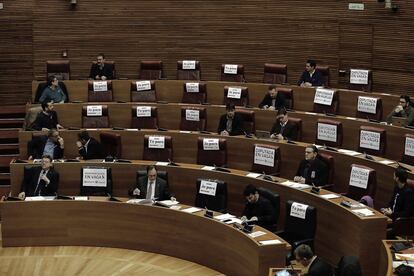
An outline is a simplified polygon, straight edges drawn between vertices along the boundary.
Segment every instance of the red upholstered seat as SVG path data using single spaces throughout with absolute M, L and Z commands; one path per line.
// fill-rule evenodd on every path
M 201 82 L 187 82 L 190 84 L 184 83 L 183 86 L 183 92 L 182 103 L 185 103 L 198 104 L 207 102 L 207 93 L 206 84 Z M 197 86 L 198 88 L 198 92 L 193 92 L 197 90 Z M 194 85 L 196 83 L 199 85 Z
M 221 66 L 220 77 L 220 81 L 235 82 L 245 82 L 244 71 L 244 65 L 237 65 L 237 70 L 236 74 L 232 74 L 228 73 L 225 72 L 226 64 L 222 64 Z
M 49 76 L 54 75 L 57 79 L 61 81 L 64 80 L 70 80 L 70 64 L 69 60 L 50 60 L 46 61 L 46 80 L 47 80 Z
M 200 62 L 195 60 L 194 69 L 187 69 L 183 68 L 183 61 L 181 60 L 179 61 L 177 61 L 177 80 L 199 80 L 201 79 L 201 75 Z
M 137 107 L 144 107 L 135 105 L 131 107 L 131 128 L 144 129 L 157 129 L 159 124 L 158 123 L 158 116 L 157 107 L 151 107 L 147 106 L 143 108 L 150 108 L 150 116 L 148 116 L 144 113 L 140 113 L 138 118 L 137 113 Z
M 82 109 L 82 127 L 85 128 L 109 128 L 110 126 L 108 111 L 107 105 L 100 105 L 102 108 L 102 115 L 100 116 L 89 116 L 87 111 L 88 107 L 93 105 L 89 105 L 87 106 L 83 106 Z
M 149 61 L 141 61 L 140 66 L 140 68 L 139 79 L 144 80 L 155 80 L 160 79 L 164 77 L 163 66 L 163 62 L 159 60 L 155 60 L 151 61 L 147 60 Z
M 197 157 L 197 164 L 212 166 L 214 165 L 222 167 L 227 165 L 227 148 L 226 139 L 222 138 L 219 138 L 218 143 L 219 147 L 218 150 L 208 150 L 204 149 L 203 144 L 203 140 L 208 138 L 203 137 L 199 137 L 197 143 L 198 148 Z
M 113 100 L 112 82 L 113 81 L 110 80 L 106 81 L 98 81 L 101 82 L 106 82 L 107 88 L 105 91 L 95 91 L 94 88 L 94 82 L 99 82 L 97 81 L 88 81 L 88 102 L 112 102 Z
M 249 103 L 248 87 L 230 86 L 225 86 L 224 89 L 224 97 L 223 104 L 226 105 L 229 103 L 234 103 L 235 106 L 247 106 Z M 241 89 L 241 91 L 240 98 L 233 98 L 229 97 L 229 89 Z
M 243 119 L 243 127 L 246 134 L 254 134 L 256 133 L 255 120 L 255 112 L 251 110 L 237 109 L 235 113 L 239 114 Z
M 280 173 L 281 159 L 280 150 L 279 146 L 262 144 L 254 144 L 253 150 L 252 165 L 251 171 L 254 172 L 259 173 L 263 173 L 271 175 L 278 176 Z M 268 149 L 274 152 L 273 165 L 274 166 L 265 165 L 264 163 L 257 159 L 255 161 L 255 155 L 256 147 Z
M 182 107 L 181 109 L 180 130 L 195 131 L 203 131 L 206 129 L 207 121 L 206 108 L 198 107 Z M 197 112 L 198 114 L 198 121 L 197 118 Z
M 110 156 L 118 158 L 122 158 L 122 148 L 121 135 L 119 134 L 113 133 L 101 132 L 100 135 L 100 140 L 102 147 L 104 151 L 104 156 Z
M 159 161 L 168 162 L 169 160 L 173 160 L 173 155 L 172 140 L 171 136 L 151 135 L 145 135 L 144 138 L 144 143 L 143 160 L 148 160 Z M 149 144 L 149 141 L 151 136 L 164 137 L 164 148 L 151 148 Z
M 157 100 L 155 81 L 151 80 L 153 81 L 149 81 L 150 85 L 149 89 L 144 88 L 146 87 L 141 87 L 139 91 L 138 92 L 137 86 L 137 82 L 147 82 L 145 81 L 135 81 L 131 82 L 130 88 L 131 98 L 131 102 L 156 102 Z
M 386 148 L 386 130 L 382 128 L 367 126 L 362 126 L 360 127 L 359 136 L 359 144 L 358 151 L 363 152 L 374 155 L 382 156 L 385 154 Z M 365 133 L 369 132 L 378 133 L 380 138 L 379 145 L 377 149 L 370 148 L 365 145 L 361 145 L 361 135 L 364 131 Z
M 346 196 L 355 200 L 359 201 L 363 196 L 368 195 L 372 198 L 374 198 L 376 190 L 376 182 L 377 184 L 376 176 L 376 172 L 374 169 L 364 166 L 356 164 L 352 164 L 351 167 L 350 176 L 350 180 L 351 178 L 352 167 L 360 168 L 368 170 L 368 180 L 366 188 L 359 187 L 351 185 L 348 186 L 348 190 L 346 194 Z
M 264 65 L 264 70 L 263 83 L 276 84 L 283 84 L 288 82 L 287 79 L 288 79 L 287 70 L 287 65 L 285 64 L 273 64 L 267 63 L 265 64 Z
M 330 68 L 329 66 L 321 65 L 317 65 L 316 67 L 316 71 L 317 70 L 321 73 L 323 81 L 323 86 L 326 87 L 330 87 Z
M 317 144 L 330 146 L 335 147 L 340 147 L 342 146 L 343 136 L 343 131 L 342 122 L 334 120 L 326 119 L 319 119 L 317 120 L 316 129 L 316 134 L 315 143 Z M 336 127 L 336 141 L 327 140 L 331 137 L 328 138 L 321 133 L 320 137 L 318 134 L 318 130 L 320 126 L 322 128 L 322 124 L 334 126 Z

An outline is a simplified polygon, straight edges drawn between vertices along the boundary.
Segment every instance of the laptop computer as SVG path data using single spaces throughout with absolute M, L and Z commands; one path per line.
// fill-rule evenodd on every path
M 395 126 L 405 126 L 406 124 L 406 118 L 404 117 L 399 117 L 393 116 L 392 119 L 392 125 Z

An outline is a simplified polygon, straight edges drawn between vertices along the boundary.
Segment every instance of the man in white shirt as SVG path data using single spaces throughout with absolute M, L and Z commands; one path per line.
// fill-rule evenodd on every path
M 168 183 L 163 179 L 157 176 L 157 168 L 153 165 L 149 165 L 147 168 L 147 175 L 137 178 L 137 182 L 136 186 L 130 191 L 130 195 L 138 198 L 149 199 L 157 199 L 158 201 L 167 200 L 172 199 L 170 200 L 175 200 L 171 195 L 169 191 Z

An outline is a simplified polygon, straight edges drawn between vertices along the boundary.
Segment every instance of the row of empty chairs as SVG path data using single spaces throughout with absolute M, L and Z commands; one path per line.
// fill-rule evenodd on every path
M 265 63 L 264 65 L 263 82 L 271 84 L 283 84 L 288 83 L 288 69 L 286 64 L 277 64 Z M 200 61 L 190 60 L 186 61 L 182 60 L 177 62 L 177 68 L 176 79 L 181 80 L 201 80 L 201 68 Z M 140 66 L 140 71 L 138 79 L 144 79 L 153 80 L 166 78 L 163 66 L 163 62 L 159 60 L 154 60 L 152 61 L 141 61 Z M 242 82 L 246 82 L 244 65 L 236 64 L 221 64 L 219 81 Z M 47 76 L 54 75 L 61 80 L 66 80 L 70 79 L 70 64 L 68 60 L 50 60 L 46 62 L 47 72 Z M 350 83 L 349 88 L 354 90 L 371 91 L 372 89 L 372 71 L 368 70 L 368 84 L 358 84 Z M 319 65 L 315 68 L 321 72 L 323 79 L 323 83 L 325 87 L 330 87 L 330 66 Z M 114 78 L 116 78 L 115 61 L 106 61 L 104 62 L 113 68 Z

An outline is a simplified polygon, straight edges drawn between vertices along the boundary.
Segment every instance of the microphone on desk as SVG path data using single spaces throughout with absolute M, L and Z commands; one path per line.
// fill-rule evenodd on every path
M 366 155 L 364 157 L 369 160 L 374 161 L 376 160 L 371 156 L 369 155 L 365 152 L 364 153 Z
M 312 185 L 310 192 L 311 190 L 311 193 L 318 194 L 320 193 L 320 188 L 316 186 L 315 186 L 313 182 L 311 182 L 311 186 Z
M 170 159 L 168 157 L 168 166 L 180 166 L 174 162 Z
M 262 175 L 264 180 L 273 181 L 272 177 L 268 175 L 266 175 L 266 174 L 263 170 Z

